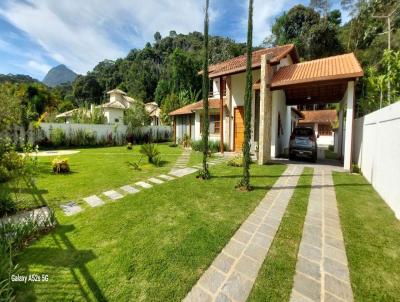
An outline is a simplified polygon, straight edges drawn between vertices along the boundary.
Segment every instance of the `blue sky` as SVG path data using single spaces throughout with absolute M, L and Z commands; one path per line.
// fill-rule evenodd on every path
M 77 73 L 84 74 L 95 66 L 99 61 L 124 57 L 131 48 L 142 48 L 147 41 L 153 41 L 154 32 L 158 31 L 164 36 L 174 29 L 179 33 L 187 33 L 195 30 L 202 31 L 204 0 L 86 0 L 82 1 L 72 0 L 0 0 L 0 73 L 27 74 L 41 80 L 50 68 L 59 64 L 65 64 Z M 244 41 L 246 36 L 247 8 L 247 0 L 211 0 L 211 19 L 210 30 L 212 34 L 227 36 L 239 41 Z M 260 43 L 270 32 L 271 26 L 275 18 L 296 4 L 308 4 L 307 0 L 298 1 L 290 0 L 255 0 L 254 23 L 254 36 L 255 44 Z M 333 1 L 334 7 L 338 7 L 337 1 Z

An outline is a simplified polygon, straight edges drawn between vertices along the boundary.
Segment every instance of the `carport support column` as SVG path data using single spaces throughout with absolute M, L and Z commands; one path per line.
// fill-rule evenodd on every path
M 347 88 L 346 93 L 346 101 L 347 105 L 346 118 L 346 126 L 345 139 L 344 162 L 344 169 L 351 171 L 352 159 L 353 136 L 354 109 L 355 98 L 354 95 L 354 81 L 350 81 Z
M 260 103 L 259 144 L 259 152 L 258 163 L 261 165 L 266 163 L 270 160 L 271 156 L 271 131 L 272 109 L 272 92 L 270 86 L 272 79 L 272 75 L 273 71 L 270 62 L 272 56 L 271 54 L 267 54 L 262 56 L 261 61 L 261 70 L 260 93 Z

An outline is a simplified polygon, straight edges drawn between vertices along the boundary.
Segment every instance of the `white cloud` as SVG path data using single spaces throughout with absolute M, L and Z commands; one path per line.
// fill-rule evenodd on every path
M 33 60 L 29 60 L 28 62 L 28 66 L 34 70 L 35 70 L 43 74 L 46 74 L 51 68 L 52 67 L 44 63 L 38 62 Z
M 74 2 L 67 0 L 36 0 L 14 1 L 8 0 L 0 6 L 0 15 L 12 24 L 24 32 L 44 49 L 47 55 L 57 62 L 65 64 L 78 73 L 85 73 L 96 65 L 100 61 L 106 59 L 115 59 L 126 55 L 129 48 L 142 47 L 145 41 L 153 41 L 153 35 L 156 31 L 160 31 L 162 35 L 167 35 L 171 29 L 184 33 L 202 29 L 203 15 L 203 2 L 196 0 L 112 0 L 89 0 Z
M 293 0 L 282 0 L 278 1 L 274 0 L 254 0 L 253 23 L 253 45 L 260 45 L 264 38 L 271 34 L 272 24 L 274 23 L 274 19 L 278 16 L 285 10 L 287 10 L 297 2 Z M 246 37 L 247 30 L 248 14 L 248 1 L 242 1 L 242 9 L 245 13 L 243 15 L 241 24 L 245 34 L 242 36 Z

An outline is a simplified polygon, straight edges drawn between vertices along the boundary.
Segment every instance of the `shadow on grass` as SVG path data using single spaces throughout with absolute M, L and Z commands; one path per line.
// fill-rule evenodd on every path
M 86 266 L 88 262 L 97 258 L 92 250 L 81 250 L 77 249 L 68 237 L 68 233 L 75 230 L 75 225 L 61 225 L 55 217 L 56 222 L 56 226 L 54 230 L 46 236 L 51 236 L 54 242 L 57 247 L 32 247 L 28 248 L 22 253 L 28 261 L 26 266 L 22 267 L 27 274 L 29 273 L 29 265 L 32 264 L 64 268 L 68 268 L 81 293 L 83 300 L 88 301 L 92 301 L 91 294 L 98 301 L 107 301 L 96 281 L 90 273 Z M 43 190 L 39 190 L 33 181 L 26 180 L 28 188 L 31 193 L 34 200 L 43 205 L 48 205 L 42 194 Z M 30 299 L 38 300 L 34 290 L 33 283 L 27 283 L 28 289 L 35 296 Z M 53 289 L 56 296 L 58 289 L 49 288 L 50 293 Z M 85 284 L 90 289 L 90 294 L 85 289 Z M 77 270 L 79 271 L 80 275 L 78 275 Z

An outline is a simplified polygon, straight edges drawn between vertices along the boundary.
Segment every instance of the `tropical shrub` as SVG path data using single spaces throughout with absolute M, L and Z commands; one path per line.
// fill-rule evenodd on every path
M 50 140 L 53 145 L 57 147 L 60 146 L 65 145 L 66 141 L 66 136 L 64 130 L 60 128 L 55 128 L 50 131 Z
M 24 147 L 24 157 L 15 151 L 15 146 L 8 142 L 0 141 L 0 182 L 4 182 L 24 176 L 30 177 L 34 175 L 36 172 L 37 165 L 36 161 L 36 157 L 32 157 L 27 154 L 35 150 L 30 146 Z
M 62 173 L 66 173 L 70 172 L 70 168 L 69 166 L 68 159 L 67 158 L 63 158 L 57 157 L 52 162 L 52 168 L 53 172 L 57 174 Z
M 155 158 L 159 156 L 160 152 L 155 144 L 149 143 L 148 144 L 144 144 L 141 146 L 140 153 L 148 157 L 148 162 L 154 164 Z
M 162 166 L 162 159 L 160 155 L 158 155 L 153 158 L 153 162 L 152 162 L 155 166 L 159 167 Z
M 133 147 L 132 143 L 128 143 L 127 145 L 127 149 L 130 150 L 134 149 L 133 148 Z

